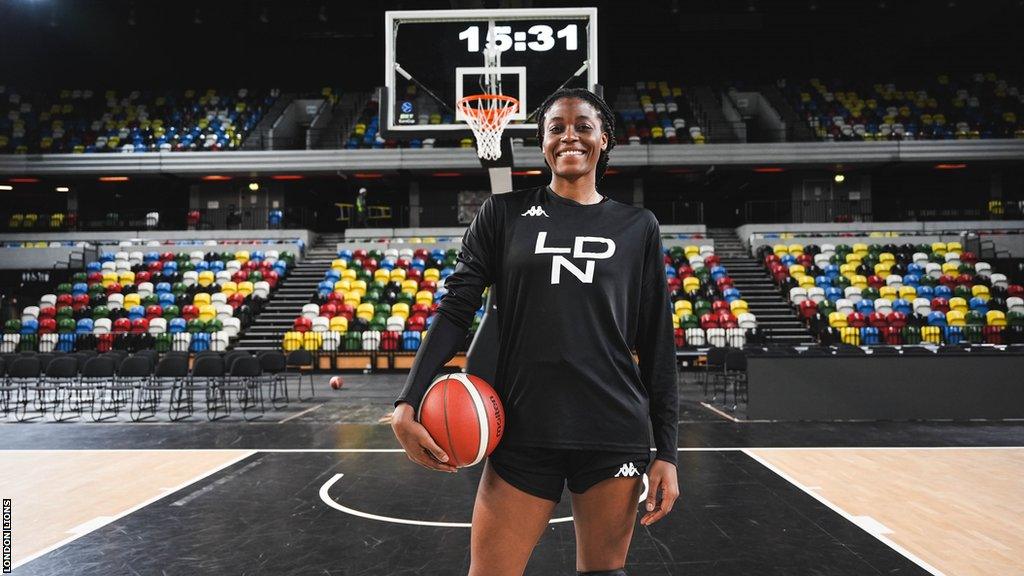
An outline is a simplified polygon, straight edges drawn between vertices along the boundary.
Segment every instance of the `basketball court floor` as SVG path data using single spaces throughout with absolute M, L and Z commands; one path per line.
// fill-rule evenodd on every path
M 345 389 L 333 392 L 320 377 L 316 397 L 257 422 L 39 423 L 0 425 L 0 496 L 10 499 L 14 573 L 27 575 L 128 574 L 336 574 L 340 575 L 465 574 L 469 564 L 469 524 L 480 466 L 451 475 L 429 472 L 406 460 L 383 417 L 404 380 L 402 375 L 347 376 Z M 812 423 L 734 422 L 700 405 L 697 385 L 684 383 L 679 465 L 681 498 L 674 512 L 653 527 L 637 526 L 628 561 L 630 575 L 713 574 L 949 574 L 1024 575 L 1024 422 Z M 574 574 L 574 537 L 568 496 L 564 496 L 525 573 L 533 575 Z

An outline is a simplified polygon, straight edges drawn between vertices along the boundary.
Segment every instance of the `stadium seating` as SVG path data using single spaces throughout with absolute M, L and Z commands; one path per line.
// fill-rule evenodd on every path
M 947 344 L 996 344 L 1024 342 L 1024 286 L 1009 283 L 1005 275 L 993 272 L 990 264 L 977 261 L 976 255 L 964 251 L 959 243 L 884 245 L 859 242 L 851 244 L 793 245 L 780 244 L 758 248 L 758 256 L 806 325 L 825 345 L 840 342 L 856 345 Z
M 992 73 L 977 73 L 962 78 L 940 73 L 933 81 L 922 82 L 878 83 L 811 80 L 804 82 L 787 82 L 787 91 L 793 107 L 807 122 L 820 139 L 832 141 L 887 140 L 1023 138 L 1024 130 L 1020 115 L 1024 112 L 1024 96 L 1016 86 Z
M 341 250 L 318 286 L 315 300 L 304 306 L 302 312 L 282 339 L 282 348 L 288 352 L 303 349 L 311 351 L 346 352 L 371 350 L 388 351 L 415 351 L 432 321 L 438 304 L 445 295 L 444 281 L 455 269 L 457 250 L 390 248 L 386 250 Z M 671 302 L 675 340 L 678 348 L 702 347 L 708 344 L 741 347 L 750 339 L 758 338 L 757 321 L 710 245 L 673 246 L 664 251 L 665 274 Z M 481 307 L 472 321 L 471 332 L 475 330 L 484 315 Z
M 0 352 L 60 350 L 64 352 L 119 349 L 132 351 L 152 348 L 160 352 L 181 351 L 225 350 L 243 327 L 249 324 L 270 296 L 271 291 L 293 266 L 294 258 L 289 252 L 240 250 L 235 252 L 102 252 L 97 261 L 89 262 L 83 272 L 74 273 L 70 282 L 58 284 L 53 293 L 44 295 L 37 306 L 24 306 L 21 319 L 12 319 L 4 324 L 4 339 Z
M 0 86 L 0 102 L 6 103 L 6 113 L 0 119 L 0 153 L 72 153 L 176 151 L 199 150 L 209 151 L 238 149 L 245 137 L 258 123 L 277 98 L 278 90 L 254 91 L 244 89 L 221 91 L 213 89 L 202 91 L 190 89 L 172 92 L 62 90 L 57 93 L 37 92 Z

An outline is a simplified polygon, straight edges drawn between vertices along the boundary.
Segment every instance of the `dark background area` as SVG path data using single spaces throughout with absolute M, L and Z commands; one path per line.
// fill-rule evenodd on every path
M 383 84 L 383 14 L 385 10 L 591 6 L 599 7 L 601 81 L 608 87 L 652 77 L 710 84 L 733 79 L 753 83 L 789 76 L 831 78 L 872 71 L 872 78 L 933 77 L 936 70 L 953 73 L 993 71 L 1019 78 L 1024 44 L 1019 30 L 1024 18 L 1024 2 L 1018 0 L 971 2 L 963 0 L 698 0 L 554 2 L 386 1 L 366 3 L 314 0 L 250 0 L 153 2 L 137 0 L 1 0 L 0 5 L 0 80 L 11 85 L 49 87 L 176 88 L 184 86 L 261 86 L 369 88 Z M 630 66 L 615 65 L 626 58 Z

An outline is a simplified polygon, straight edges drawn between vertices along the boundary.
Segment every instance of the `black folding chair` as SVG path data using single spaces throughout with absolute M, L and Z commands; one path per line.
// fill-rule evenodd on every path
M 174 414 L 171 420 L 179 420 L 191 416 L 194 412 L 194 396 L 197 391 L 204 392 L 208 418 L 217 411 L 220 406 L 214 407 L 220 398 L 220 394 L 217 389 L 221 385 L 224 374 L 224 362 L 219 354 L 214 355 L 200 354 L 196 359 L 193 365 L 190 378 L 182 381 L 180 386 L 171 391 L 171 410 Z M 186 416 L 182 417 L 181 412 L 186 412 Z
M 139 387 L 134 405 L 130 409 L 132 421 L 138 421 L 155 416 L 163 397 L 163 393 L 169 391 L 173 397 L 175 390 L 182 386 L 189 376 L 189 370 L 187 354 L 173 354 L 169 353 L 157 363 L 152 376 L 148 378 L 140 374 L 144 371 L 140 363 L 126 361 L 128 368 L 123 365 L 119 377 L 136 379 L 139 383 Z M 167 417 L 171 418 L 173 407 L 169 402 Z
M 95 400 L 92 404 L 91 416 L 94 421 L 99 421 L 112 417 L 116 417 L 124 406 L 130 405 L 132 388 L 127 389 L 128 394 L 119 384 L 116 379 L 117 358 L 109 355 L 105 354 L 88 359 L 82 369 L 80 381 L 82 386 L 92 386 Z M 109 412 L 109 416 L 103 416 Z
M 292 376 L 296 376 L 298 381 L 297 394 L 298 401 L 303 401 L 301 394 L 301 387 L 303 375 L 308 376 L 311 398 L 315 396 L 313 377 L 313 371 L 315 362 L 312 354 L 308 350 L 302 349 L 289 352 L 286 358 L 286 378 Z
M 51 415 L 55 421 L 64 421 L 66 412 L 74 413 L 76 417 L 81 416 L 85 405 L 91 406 L 95 399 L 94 391 L 88 387 L 83 388 L 80 384 L 78 369 L 78 360 L 71 356 L 60 356 L 52 359 L 48 362 L 44 376 L 36 387 L 36 405 L 41 414 L 52 407 Z
M 269 383 L 270 391 L 270 396 L 273 408 L 278 409 L 287 406 L 289 401 L 286 377 L 287 363 L 285 355 L 279 351 L 263 351 L 258 354 L 261 369 L 266 377 L 263 380 Z M 278 396 L 278 388 L 279 384 L 283 388 L 284 392 L 283 396 Z M 284 401 L 279 403 L 280 399 Z
M 30 390 L 34 390 L 40 380 L 41 366 L 38 358 L 34 355 L 17 355 L 9 364 L 7 368 L 7 378 L 5 382 L 4 395 L 9 398 L 11 393 L 15 394 L 13 399 L 15 416 L 18 421 L 26 421 L 27 409 L 30 400 Z M 6 410 L 10 410 L 9 400 Z
M 707 399 L 707 390 L 710 383 L 712 390 L 712 400 L 716 394 L 717 385 L 721 382 L 721 378 L 724 374 L 726 357 L 728 349 L 724 347 L 712 347 L 708 349 L 703 380 L 703 394 Z
M 249 420 L 248 411 L 254 408 L 258 408 L 260 415 L 255 418 L 262 417 L 265 413 L 265 408 L 263 400 L 261 382 L 263 375 L 259 359 L 246 353 L 242 355 L 236 355 L 233 360 L 231 368 L 222 385 L 217 389 L 224 404 L 214 405 L 214 412 L 211 420 L 217 419 L 216 412 L 218 408 L 223 407 L 225 411 L 224 417 L 231 413 L 231 393 L 235 394 L 241 406 L 244 419 Z
M 740 389 L 744 398 L 744 402 L 748 401 L 747 392 L 747 357 L 743 350 L 737 349 L 729 349 L 726 358 L 724 379 L 727 384 L 731 383 L 734 397 L 734 402 L 733 409 L 735 410 L 738 405 L 738 396 Z M 723 402 L 728 398 L 723 388 Z

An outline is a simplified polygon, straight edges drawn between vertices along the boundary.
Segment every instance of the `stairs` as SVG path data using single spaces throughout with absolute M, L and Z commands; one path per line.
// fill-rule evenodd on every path
M 697 112 L 699 120 L 709 143 L 738 143 L 739 139 L 732 123 L 727 120 L 722 110 L 722 104 L 720 98 L 710 86 L 696 86 L 692 92 L 692 102 Z
M 302 307 L 313 300 L 317 285 L 322 279 L 337 253 L 337 243 L 343 239 L 343 234 L 321 234 L 283 282 L 278 287 L 262 311 L 239 337 L 234 349 L 253 351 L 280 349 L 284 332 L 290 330 L 295 319 L 301 316 Z
M 296 97 L 296 93 L 284 93 L 279 95 L 276 101 L 242 143 L 241 150 L 265 150 L 265 144 L 268 140 L 268 135 L 274 124 L 288 106 Z
M 814 343 L 813 337 L 802 324 L 761 264 L 745 248 L 733 229 L 729 228 L 715 229 L 709 228 L 707 236 L 714 241 L 715 252 L 733 280 L 734 285 L 748 304 L 750 312 L 756 316 L 759 328 L 763 329 L 771 343 L 789 345 L 805 345 Z
M 808 142 L 818 140 L 805 120 L 798 115 L 782 93 L 776 86 L 766 84 L 757 88 L 778 113 L 786 124 L 787 130 L 787 141 L 794 142 Z

